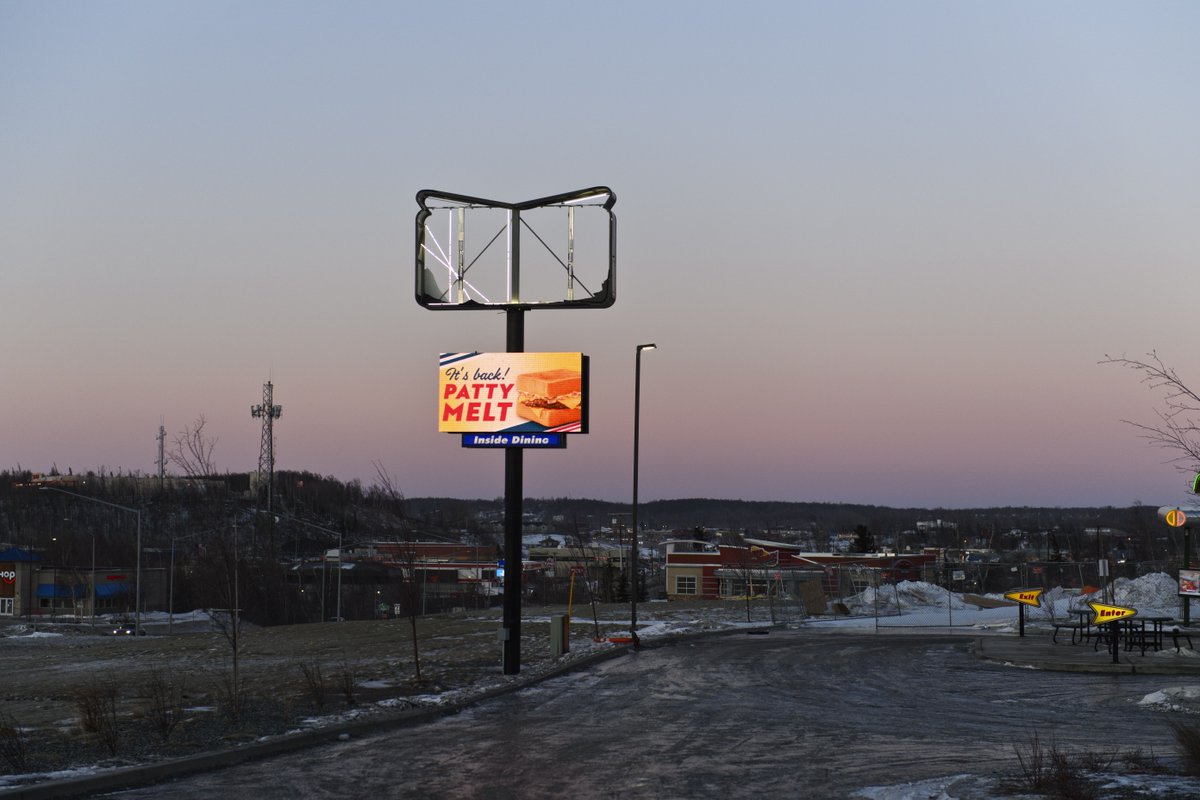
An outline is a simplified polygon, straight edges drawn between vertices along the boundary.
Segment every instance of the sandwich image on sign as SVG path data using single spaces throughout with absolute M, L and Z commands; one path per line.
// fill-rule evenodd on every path
M 582 420 L 582 374 L 565 368 L 518 375 L 516 381 L 519 396 L 516 415 L 548 428 L 552 428 Z

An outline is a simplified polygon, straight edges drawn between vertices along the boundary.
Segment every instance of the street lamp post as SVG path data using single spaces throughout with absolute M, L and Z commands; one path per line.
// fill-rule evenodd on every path
M 283 518 L 315 529 L 337 537 L 338 542 L 337 569 L 337 594 L 335 618 L 337 622 L 342 622 L 342 566 L 343 532 L 335 531 L 295 517 L 275 511 L 267 511 L 263 510 L 258 513 L 269 513 L 277 519 Z M 324 570 L 326 559 L 323 554 L 322 559 L 322 603 L 321 614 L 324 622 L 324 603 L 325 587 Z
M 630 567 L 631 613 L 631 636 L 635 650 L 640 646 L 637 630 L 638 556 L 638 511 L 640 403 L 641 359 L 642 351 L 656 349 L 655 343 L 637 344 L 635 370 L 635 396 L 633 474 L 631 550 Z
M 191 539 L 201 535 L 216 532 L 213 530 L 205 530 L 182 536 L 172 535 L 171 540 L 170 563 L 168 612 L 169 610 L 168 629 L 168 635 L 173 634 L 174 587 L 176 570 L 175 565 L 176 541 Z
M 56 487 L 43 486 L 38 489 L 44 491 L 49 490 L 132 513 L 136 515 L 136 550 L 135 595 L 134 599 L 135 613 L 135 635 L 141 635 L 140 621 L 141 601 L 140 585 L 142 548 L 141 543 L 142 517 L 141 510 L 58 488 Z M 94 541 L 93 537 L 93 615 L 95 602 Z
M 94 530 L 91 534 L 91 606 L 90 623 L 93 630 L 95 626 L 95 616 L 97 592 L 96 587 L 95 546 L 95 533 Z
M 175 547 L 176 537 L 172 535 L 171 540 L 170 563 L 168 613 L 169 611 L 168 631 L 168 635 L 173 634 L 173 618 L 174 596 L 175 566 Z

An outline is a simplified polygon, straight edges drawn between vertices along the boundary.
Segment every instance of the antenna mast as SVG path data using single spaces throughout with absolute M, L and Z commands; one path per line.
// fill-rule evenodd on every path
M 259 487 L 263 485 L 264 472 L 266 477 L 266 489 L 267 511 L 272 511 L 273 491 L 274 456 L 273 435 L 273 421 L 281 416 L 282 406 L 273 404 L 273 384 L 269 380 L 263 387 L 263 400 L 261 405 L 252 406 L 251 410 L 252 418 L 263 418 L 258 469 L 258 477 Z

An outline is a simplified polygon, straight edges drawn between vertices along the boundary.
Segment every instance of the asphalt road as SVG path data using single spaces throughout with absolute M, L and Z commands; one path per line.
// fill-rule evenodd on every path
M 1174 715 L 1135 705 L 1149 692 L 1186 682 L 1178 677 L 1057 673 L 1007 667 L 974 659 L 966 637 L 813 633 L 801 631 L 704 639 L 648 649 L 508 695 L 431 724 L 349 741 L 117 795 L 124 798 L 325 798 L 358 797 L 467 798 L 695 798 L 704 797 L 843 798 L 861 788 L 963 773 L 982 774 L 1016 768 L 1014 745 L 1026 747 L 1033 733 L 1063 749 L 1116 749 L 1171 754 L 1176 751 L 1168 722 Z

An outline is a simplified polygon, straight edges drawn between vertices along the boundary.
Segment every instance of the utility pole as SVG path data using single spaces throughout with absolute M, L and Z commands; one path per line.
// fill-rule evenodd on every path
M 158 468 L 159 491 L 162 492 L 165 487 L 165 467 L 166 463 L 165 450 L 165 427 L 161 420 L 157 437 L 158 447 L 158 455 L 156 463 Z
M 258 477 L 259 487 L 263 486 L 264 472 L 266 477 L 266 505 L 268 513 L 272 510 L 273 494 L 274 454 L 273 439 L 273 422 L 281 416 L 282 406 L 273 404 L 273 385 L 269 380 L 263 387 L 263 400 L 260 405 L 252 406 L 251 413 L 253 418 L 263 418 L 258 469 Z

